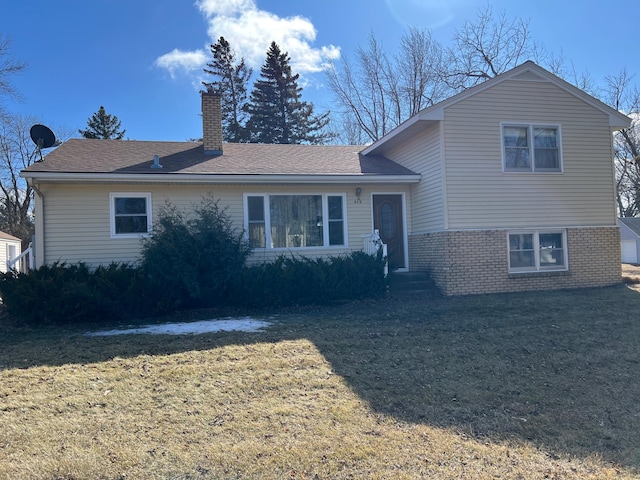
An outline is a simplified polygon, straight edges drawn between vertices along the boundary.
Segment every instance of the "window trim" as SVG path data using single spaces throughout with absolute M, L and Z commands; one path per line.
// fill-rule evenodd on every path
M 109 192 L 109 199 L 110 223 L 110 235 L 112 239 L 135 238 L 147 237 L 151 235 L 152 227 L 152 194 L 149 192 Z M 116 224 L 115 220 L 116 216 L 115 211 L 115 198 L 146 198 L 147 232 L 141 233 L 116 233 Z
M 500 136 L 502 160 L 502 172 L 511 174 L 516 173 L 534 174 L 532 173 L 545 174 L 559 174 L 564 172 L 564 169 L 561 125 L 553 122 L 538 122 L 534 123 L 520 122 L 500 122 Z M 504 137 L 504 131 L 505 127 L 526 127 L 528 130 L 528 147 L 531 154 L 531 166 L 529 169 L 521 168 L 507 168 L 506 161 L 506 157 Z M 536 128 L 553 128 L 557 130 L 558 154 L 558 158 L 559 168 L 536 168 L 535 163 L 534 130 Z
M 265 247 L 252 247 L 253 250 L 286 251 L 292 250 L 299 251 L 319 249 L 325 250 L 334 249 L 343 249 L 348 248 L 347 201 L 346 203 L 347 194 L 343 192 L 337 193 L 301 192 L 245 192 L 243 195 L 243 212 L 245 237 L 248 241 L 249 229 L 248 197 L 262 197 L 263 201 L 265 229 Z M 271 223 L 270 200 L 270 196 L 320 196 L 322 201 L 323 225 L 323 240 L 323 245 L 298 247 L 272 247 L 271 232 Z M 340 245 L 329 245 L 329 216 L 328 197 L 340 197 L 342 200 L 342 223 L 344 243 Z
M 548 229 L 529 229 L 509 230 L 506 235 L 507 249 L 507 255 L 508 269 L 509 273 L 535 273 L 560 272 L 569 270 L 568 255 L 567 229 L 550 228 Z M 519 234 L 533 234 L 533 246 L 535 265 L 532 267 L 511 267 L 511 261 L 510 236 Z M 563 263 L 563 267 L 542 267 L 540 264 L 540 234 L 562 234 Z

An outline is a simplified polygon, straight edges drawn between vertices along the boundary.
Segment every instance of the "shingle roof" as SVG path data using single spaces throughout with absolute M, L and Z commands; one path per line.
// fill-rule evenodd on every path
M 0 231 L 0 239 L 16 241 L 21 241 L 20 239 L 14 236 L 2 231 Z
M 416 173 L 384 157 L 376 156 L 363 156 L 358 153 L 365 147 L 359 146 L 259 144 L 242 144 L 224 143 L 222 155 L 205 155 L 202 142 L 175 142 L 71 139 L 45 156 L 43 161 L 35 163 L 25 170 L 32 175 L 38 172 L 61 173 L 77 173 L 144 174 L 155 175 L 178 174 L 257 175 L 361 175 L 369 176 L 392 175 L 416 175 Z M 152 169 L 154 154 L 159 156 L 162 169 Z
M 631 230 L 635 233 L 640 236 L 640 218 L 632 217 L 624 217 L 618 219 L 623 223 Z

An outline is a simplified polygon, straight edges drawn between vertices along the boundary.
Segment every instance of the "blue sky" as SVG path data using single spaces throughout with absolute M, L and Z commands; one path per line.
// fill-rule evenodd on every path
M 326 88 L 322 68 L 329 60 L 339 64 L 342 57 L 352 57 L 358 45 L 365 46 L 369 33 L 373 31 L 389 53 L 393 53 L 408 25 L 430 29 L 435 39 L 447 46 L 453 32 L 467 20 L 473 20 L 487 1 L 465 0 L 197 0 L 12 0 L 0 0 L 0 34 L 11 38 L 11 56 L 28 63 L 28 69 L 13 78 L 13 85 L 23 96 L 22 102 L 10 101 L 5 104 L 9 111 L 33 116 L 57 131 L 73 133 L 86 126 L 87 119 L 102 105 L 121 120 L 128 139 L 181 141 L 201 136 L 200 101 L 198 93 L 204 64 L 210 57 L 209 45 L 222 35 L 258 72 L 270 42 L 274 39 L 291 57 L 293 67 L 304 80 L 303 99 L 314 103 L 318 112 L 332 108 L 330 91 Z M 635 74 L 640 74 L 640 49 L 637 45 L 637 20 L 640 16 L 640 2 L 625 0 L 538 0 L 530 2 L 506 0 L 489 2 L 495 14 L 505 12 L 508 17 L 529 20 L 532 34 L 549 52 L 564 54 L 578 72 L 587 72 L 598 82 L 624 68 Z

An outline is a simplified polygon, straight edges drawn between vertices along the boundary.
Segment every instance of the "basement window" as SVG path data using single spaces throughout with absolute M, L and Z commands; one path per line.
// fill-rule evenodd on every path
M 552 271 L 568 270 L 566 238 L 566 230 L 550 231 L 532 231 L 508 232 L 509 268 L 510 273 Z
M 137 238 L 151 232 L 151 193 L 128 193 L 110 193 L 110 210 L 111 238 Z

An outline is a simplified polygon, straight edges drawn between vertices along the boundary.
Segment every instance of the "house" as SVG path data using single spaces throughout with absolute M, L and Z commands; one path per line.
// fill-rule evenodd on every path
M 640 257 L 640 218 L 619 218 L 620 225 L 621 255 L 622 263 L 637 264 Z
M 12 269 L 19 270 L 20 268 L 16 261 L 21 256 L 21 241 L 20 239 L 0 230 L 0 272 L 5 273 Z
M 387 247 L 391 267 L 398 270 L 429 271 L 444 294 L 451 295 L 611 285 L 621 281 L 620 239 L 614 200 L 614 168 L 612 154 L 612 131 L 630 126 L 630 119 L 529 61 L 507 72 L 418 113 L 375 143 L 367 146 L 231 144 L 222 142 L 220 99 L 216 94 L 202 94 L 203 142 L 159 142 L 71 139 L 21 173 L 36 191 L 35 208 L 36 227 L 35 258 L 37 266 L 59 261 L 99 264 L 137 261 L 140 251 L 140 236 L 151 233 L 154 218 L 165 202 L 187 209 L 208 194 L 217 198 L 254 246 L 252 261 L 263 261 L 288 252 L 309 256 L 336 255 L 365 248 L 375 228 Z

